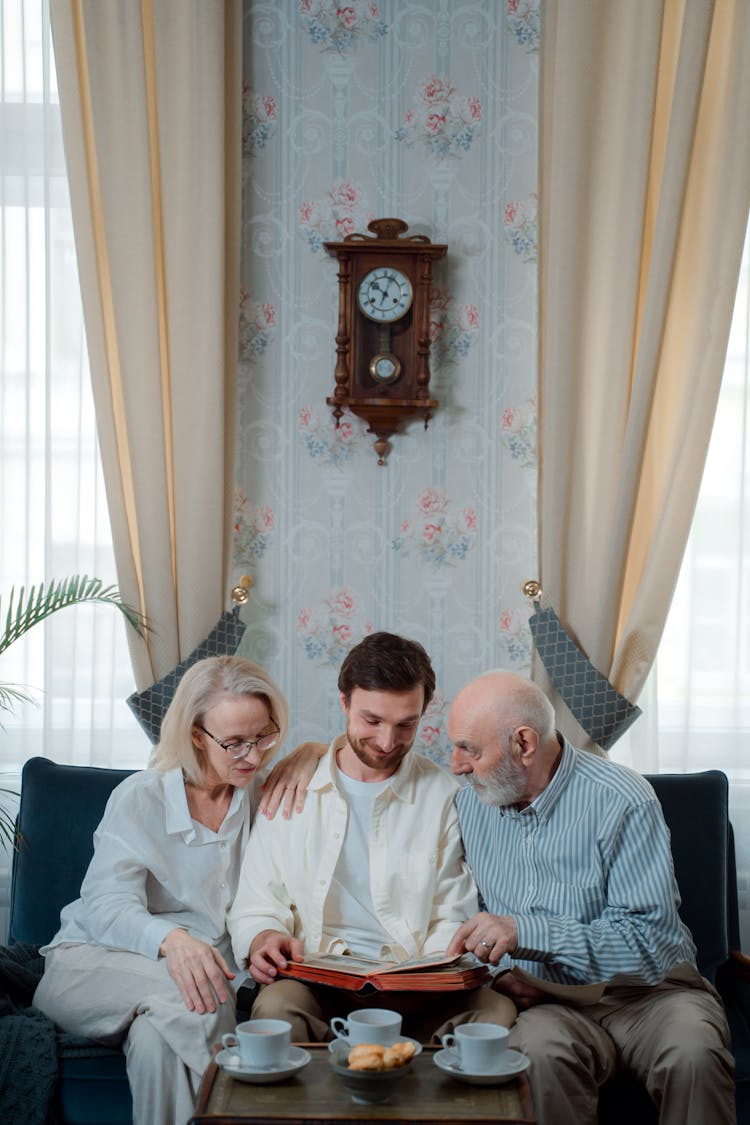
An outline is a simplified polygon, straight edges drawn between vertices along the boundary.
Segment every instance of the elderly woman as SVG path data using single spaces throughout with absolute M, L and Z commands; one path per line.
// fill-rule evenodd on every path
M 78 899 L 63 909 L 60 929 L 44 950 L 46 969 L 33 1003 L 64 1029 L 109 1044 L 122 1044 L 133 1098 L 135 1125 L 184 1125 L 192 1114 L 197 1085 L 209 1061 L 212 1046 L 236 1024 L 233 982 L 238 974 L 226 928 L 226 916 L 233 899 L 252 817 L 260 799 L 259 772 L 287 733 L 287 705 L 277 686 L 260 667 L 236 656 L 203 659 L 184 674 L 162 724 L 161 739 L 146 770 L 131 775 L 113 791 L 94 839 L 94 853 Z M 315 750 L 301 747 L 295 771 L 285 764 L 286 815 L 290 814 L 295 791 L 298 805 L 319 758 Z M 282 796 L 279 790 L 264 798 L 266 809 L 273 813 Z

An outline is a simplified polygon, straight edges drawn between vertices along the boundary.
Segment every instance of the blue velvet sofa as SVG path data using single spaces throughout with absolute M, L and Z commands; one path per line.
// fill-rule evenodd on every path
M 42 945 L 58 931 L 61 907 L 76 899 L 93 851 L 93 835 L 112 789 L 124 779 L 130 771 L 74 766 L 60 766 L 37 756 L 24 765 L 18 823 L 20 842 L 13 861 L 9 942 Z M 132 1125 L 132 1103 L 122 1050 L 106 1048 L 85 1039 L 67 1040 L 58 1049 L 58 1075 L 54 1112 L 60 1125 Z
M 697 941 L 699 966 L 706 977 L 715 982 L 724 999 L 732 1031 L 737 1068 L 738 1123 L 750 1125 L 750 964 L 738 951 L 740 947 L 732 829 L 728 819 L 728 789 L 726 776 L 717 770 L 694 774 L 650 776 L 671 831 L 675 869 L 683 900 L 681 913 Z M 127 771 L 56 765 L 42 758 L 33 758 L 24 767 L 18 824 L 22 842 L 14 859 L 11 897 L 10 942 L 42 945 L 57 931 L 61 907 L 76 897 L 92 851 L 92 837 L 111 789 L 127 775 Z M 82 1039 L 61 1049 L 55 1109 L 60 1125 L 131 1125 L 132 1107 L 122 1053 Z M 658 1114 L 644 1090 L 624 1075 L 601 1092 L 600 1125 L 658 1122 Z

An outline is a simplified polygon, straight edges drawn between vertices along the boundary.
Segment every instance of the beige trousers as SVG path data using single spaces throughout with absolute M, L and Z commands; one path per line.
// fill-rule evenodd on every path
M 287 979 L 262 987 L 252 1009 L 252 1018 L 281 1018 L 291 1021 L 293 1042 L 322 1042 L 331 1040 L 330 1020 L 335 1016 L 345 1017 L 354 1010 L 364 1008 L 386 1008 L 400 1012 L 403 1017 L 402 1033 L 423 1042 L 440 1043 L 440 1037 L 462 1023 L 484 1021 L 509 1027 L 515 1019 L 517 1009 L 511 1000 L 487 987 L 470 990 L 440 993 L 418 992 L 378 992 L 363 998 L 350 991 L 326 986 L 310 986 L 298 981 Z
M 711 986 L 694 969 L 692 982 L 683 967 L 678 980 L 669 978 L 654 988 L 613 989 L 596 1005 L 578 1008 L 556 1003 L 540 1004 L 520 1013 L 510 1035 L 510 1044 L 531 1057 L 529 1077 L 538 1125 L 597 1125 L 598 1088 L 619 1071 L 628 1071 L 642 1081 L 659 1110 L 659 1125 L 735 1125 L 734 1092 L 734 1063 L 723 1005 Z
M 217 1012 L 201 1014 L 188 1011 L 163 959 L 155 961 L 138 954 L 84 944 L 58 946 L 46 954 L 44 975 L 34 997 L 34 1005 L 65 1030 L 111 1046 L 122 1045 L 133 1099 L 133 1125 L 186 1125 L 193 1112 L 198 1086 L 214 1046 L 225 1032 L 233 1031 L 236 1021 L 233 999 L 217 1007 Z

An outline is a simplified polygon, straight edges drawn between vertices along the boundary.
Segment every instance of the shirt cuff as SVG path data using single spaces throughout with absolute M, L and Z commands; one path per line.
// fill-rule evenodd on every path
M 514 960 L 535 960 L 539 961 L 548 960 L 551 949 L 551 929 L 547 919 L 532 916 L 514 915 L 517 928 L 518 938 L 517 946 L 511 955 Z
M 142 930 L 139 940 L 139 952 L 154 960 L 158 959 L 160 946 L 168 934 L 181 927 L 176 926 L 173 921 L 167 922 L 154 916 Z

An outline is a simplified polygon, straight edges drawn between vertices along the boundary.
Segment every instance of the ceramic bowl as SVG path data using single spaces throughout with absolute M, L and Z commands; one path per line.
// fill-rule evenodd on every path
M 332 1069 L 355 1101 L 361 1104 L 377 1104 L 385 1102 L 392 1096 L 400 1082 L 411 1067 L 411 1061 L 404 1066 L 382 1071 L 363 1071 L 350 1069 L 347 1064 L 347 1059 L 350 1048 L 348 1044 L 343 1043 L 330 1052 L 330 1061 Z

